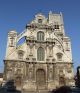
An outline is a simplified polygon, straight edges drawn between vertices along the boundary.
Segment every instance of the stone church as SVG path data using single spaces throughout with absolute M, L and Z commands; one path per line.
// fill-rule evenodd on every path
M 51 90 L 61 86 L 66 85 L 73 86 L 74 84 L 74 75 L 73 70 L 72 55 L 71 46 L 71 42 L 69 37 L 65 35 L 64 25 L 62 13 L 52 13 L 51 10 L 46 18 L 42 13 L 38 13 L 29 24 L 27 24 L 23 32 L 19 34 L 15 31 L 14 30 L 9 32 L 8 35 L 7 46 L 6 51 L 6 55 L 4 61 L 4 80 L 6 81 L 12 79 L 14 79 L 16 87 L 27 92 L 31 92 L 29 91 L 35 92 L 40 90 L 44 90 L 51 91 Z

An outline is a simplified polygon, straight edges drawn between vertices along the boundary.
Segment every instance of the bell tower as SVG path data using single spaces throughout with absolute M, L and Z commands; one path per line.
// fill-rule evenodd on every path
M 9 54 L 10 56 L 10 54 L 16 47 L 17 36 L 17 32 L 13 30 L 14 31 L 10 31 L 8 34 L 7 49 L 6 50 L 6 57 L 7 59 Z

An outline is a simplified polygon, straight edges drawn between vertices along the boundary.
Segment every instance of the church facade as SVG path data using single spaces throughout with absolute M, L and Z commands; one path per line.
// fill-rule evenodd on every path
M 4 80 L 7 80 L 14 79 L 16 87 L 22 90 L 29 91 L 47 90 L 49 91 L 56 88 L 64 85 L 68 85 L 73 86 L 74 84 L 74 78 L 73 67 L 72 58 L 71 45 L 70 38 L 65 35 L 63 19 L 62 13 L 57 14 L 53 13 L 50 11 L 48 15 L 48 17 L 46 17 L 42 14 L 40 13 L 36 15 L 35 16 L 33 20 L 28 24 L 23 32 L 19 34 L 15 31 L 10 31 L 8 34 L 8 38 L 6 51 L 6 55 L 4 61 Z M 22 43 L 20 43 L 20 40 L 22 40 Z

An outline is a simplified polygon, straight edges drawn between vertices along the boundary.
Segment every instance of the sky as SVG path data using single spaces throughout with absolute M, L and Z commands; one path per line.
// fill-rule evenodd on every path
M 74 66 L 74 70 L 75 72 L 78 65 L 79 67 L 80 63 L 80 0 L 0 0 L 0 72 L 3 72 L 4 70 L 4 63 L 3 61 L 5 57 L 6 50 L 7 38 L 8 32 L 12 30 L 16 30 L 18 33 L 22 32 L 25 28 L 26 24 L 30 22 L 30 21 L 35 18 L 34 17 L 37 13 L 41 13 L 45 15 L 47 18 L 49 11 L 52 11 L 54 13 L 58 13 L 62 12 L 64 20 L 65 31 L 66 35 L 70 37 L 71 40 L 72 52 Z

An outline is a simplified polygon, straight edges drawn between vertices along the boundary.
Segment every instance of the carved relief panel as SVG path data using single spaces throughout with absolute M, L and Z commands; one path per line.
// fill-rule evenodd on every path
M 8 80 L 13 79 L 13 75 L 12 72 L 13 74 L 12 69 L 11 69 L 7 71 L 7 78 Z
M 19 76 L 23 77 L 24 73 L 23 70 L 24 72 L 23 68 L 24 70 L 24 64 L 21 62 L 15 62 L 15 66 L 14 71 L 15 76 Z
M 33 64 L 30 63 L 29 66 L 29 80 L 33 80 Z
M 48 64 L 48 80 L 53 80 L 53 65 L 52 64 Z
M 6 72 L 7 75 L 7 79 L 13 79 L 14 73 L 14 63 L 12 62 L 7 62 L 7 66 L 6 64 L 7 70 L 7 74 Z M 13 73 L 13 74 L 12 75 L 12 73 Z
M 34 41 L 30 41 L 30 43 L 28 40 L 27 44 L 29 49 L 29 56 L 33 56 L 34 47 L 35 43 Z

